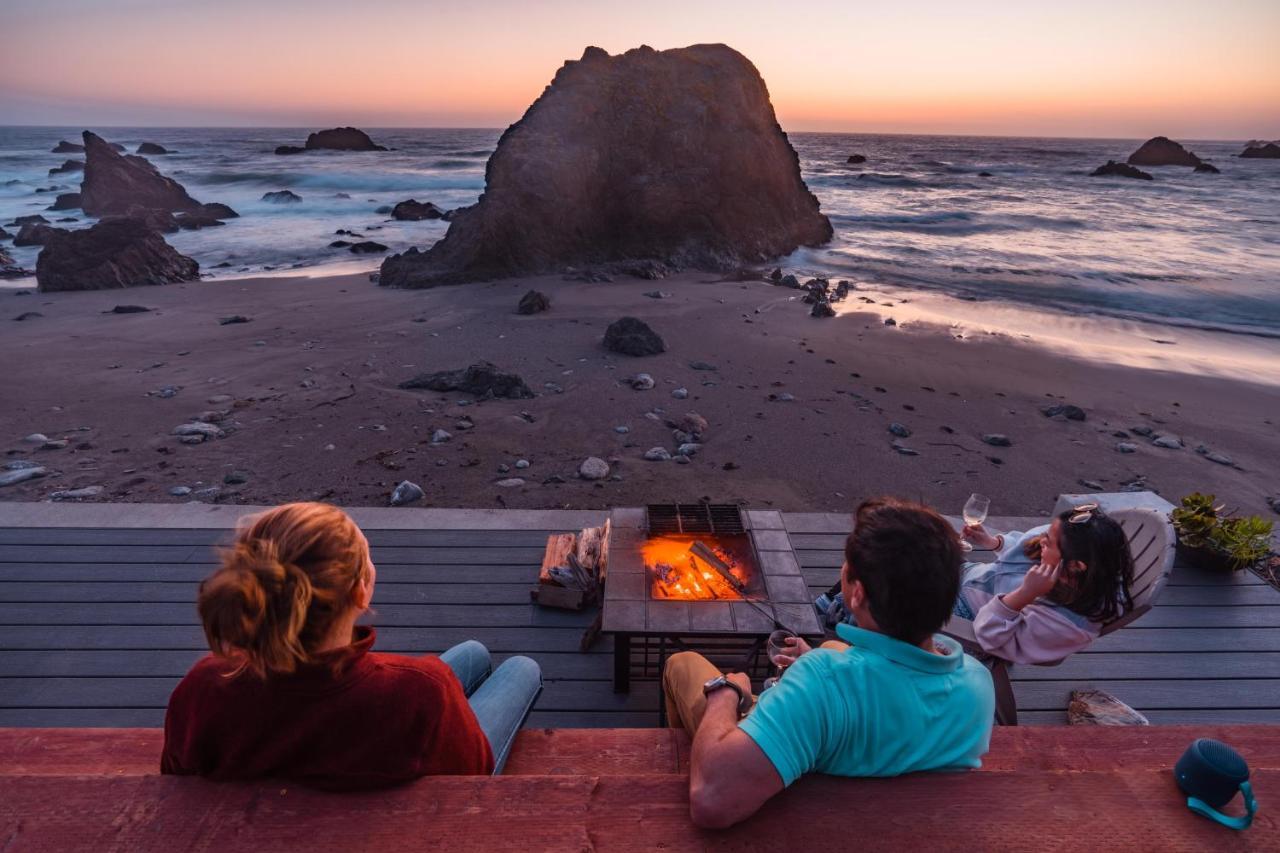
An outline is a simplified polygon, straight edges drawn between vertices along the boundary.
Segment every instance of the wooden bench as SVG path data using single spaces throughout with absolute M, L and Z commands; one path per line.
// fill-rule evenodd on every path
M 728 831 L 709 832 L 691 826 L 687 802 L 689 741 L 683 733 L 660 729 L 532 730 L 521 733 L 504 777 L 436 777 L 387 792 L 329 795 L 280 782 L 225 784 L 157 775 L 161 731 L 152 729 L 0 729 L 0 851 L 159 851 L 394 850 L 398 849 L 627 851 L 638 850 L 951 850 L 1064 849 L 1171 850 L 1277 850 L 1280 841 L 1280 726 L 1212 726 L 1204 727 L 997 729 L 983 769 L 972 773 L 920 774 L 884 780 L 807 777 L 770 803 L 753 819 Z M 1261 812 L 1252 829 L 1235 834 L 1187 811 L 1169 770 L 1189 742 L 1200 736 L 1217 737 L 1237 747 L 1249 761 Z

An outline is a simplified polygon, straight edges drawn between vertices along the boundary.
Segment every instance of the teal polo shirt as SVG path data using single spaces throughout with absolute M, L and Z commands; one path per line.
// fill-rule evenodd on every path
M 884 777 L 922 770 L 977 768 L 988 749 L 994 714 L 994 693 L 990 672 L 949 637 L 934 635 L 935 644 L 947 654 L 934 654 L 880 633 L 841 624 L 836 627 L 839 638 L 851 645 L 847 650 L 815 649 L 801 656 L 772 688 L 765 691 L 739 727 L 763 750 L 787 786 L 808 772 L 857 777 Z

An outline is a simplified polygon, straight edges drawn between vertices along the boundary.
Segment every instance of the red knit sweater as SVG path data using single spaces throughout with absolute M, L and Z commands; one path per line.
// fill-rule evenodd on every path
M 352 646 L 334 654 L 351 657 L 336 677 L 327 662 L 308 666 L 293 675 L 260 679 L 247 672 L 228 678 L 229 663 L 209 655 L 197 662 L 172 693 L 166 715 L 161 773 L 205 776 L 218 781 L 273 777 L 327 790 L 353 790 L 390 786 L 431 774 L 490 774 L 495 766 L 491 750 L 454 672 L 436 657 L 408 657 L 370 652 L 376 631 L 361 627 Z

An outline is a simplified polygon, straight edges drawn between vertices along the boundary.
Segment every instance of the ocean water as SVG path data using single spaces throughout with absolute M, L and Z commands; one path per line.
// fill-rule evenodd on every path
M 1280 339 L 1280 162 L 1236 158 L 1244 143 L 1183 141 L 1222 170 L 1220 175 L 1197 174 L 1186 168 L 1157 168 L 1153 182 L 1087 177 L 1090 170 L 1110 159 L 1123 159 L 1142 141 L 792 133 L 805 180 L 834 224 L 835 238 L 828 247 L 801 250 L 781 262 L 785 268 L 949 300 L 1022 308 L 1041 313 L 1108 318 Z M 483 189 L 485 165 L 501 130 L 428 129 L 368 129 L 374 140 L 395 150 L 387 152 L 317 152 L 294 156 L 274 155 L 277 144 L 301 144 L 309 129 L 184 129 L 94 128 L 132 151 L 142 141 L 158 142 L 176 153 L 149 158 L 200 201 L 228 203 L 242 215 L 225 226 L 167 236 L 213 277 L 376 269 L 381 259 L 327 247 L 338 229 L 353 230 L 396 251 L 429 245 L 445 234 L 447 222 L 395 222 L 374 210 L 411 197 L 447 208 L 473 203 Z M 48 176 L 48 170 L 70 156 L 49 153 L 60 139 L 79 141 L 79 128 L 0 128 L 0 223 L 47 208 L 55 193 L 36 189 L 78 190 L 78 174 Z M 297 204 L 277 205 L 262 201 L 262 194 L 284 188 L 303 197 Z M 33 269 L 37 250 L 4 245 L 20 265 Z M 869 158 L 859 167 L 845 163 L 854 152 Z M 80 211 L 44 214 L 51 220 L 67 214 L 86 222 Z

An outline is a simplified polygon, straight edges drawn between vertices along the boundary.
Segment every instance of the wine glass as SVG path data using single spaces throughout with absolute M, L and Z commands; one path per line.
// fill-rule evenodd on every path
M 983 495 L 975 493 L 969 497 L 963 509 L 963 517 L 966 525 L 973 526 L 980 525 L 986 520 L 990 504 L 990 499 Z M 962 537 L 961 541 L 962 549 L 968 553 L 974 550 L 971 543 Z
M 777 629 L 770 634 L 767 644 L 767 654 L 770 660 L 778 669 L 778 675 L 765 680 L 763 684 L 764 689 L 768 689 L 776 684 L 791 661 L 790 655 L 795 651 L 788 641 L 792 638 L 798 638 L 795 633 L 786 629 Z

